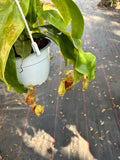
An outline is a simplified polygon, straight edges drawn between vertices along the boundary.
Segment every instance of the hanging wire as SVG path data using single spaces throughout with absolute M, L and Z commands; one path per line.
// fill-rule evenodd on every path
M 39 56 L 41 54 L 37 44 L 33 39 L 32 35 L 26 20 L 21 7 L 18 0 L 15 0 L 15 1 L 17 5 L 23 20 L 26 27 L 29 35 L 32 43 L 32 47 L 34 52 L 38 54 L 36 55 Z

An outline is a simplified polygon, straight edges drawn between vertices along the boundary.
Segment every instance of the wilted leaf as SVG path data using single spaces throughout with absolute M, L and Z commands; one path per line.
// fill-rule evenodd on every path
M 32 104 L 34 105 L 31 105 L 31 109 L 33 113 L 34 114 L 38 116 L 40 116 L 40 113 L 41 115 L 44 111 L 44 108 L 40 105 L 36 104 Z
M 99 138 L 100 140 L 104 140 L 105 136 L 103 135 L 102 134 Z
M 34 110 L 35 115 L 40 116 L 40 113 L 41 115 L 44 111 L 44 108 L 40 105 L 37 105 Z
M 112 79 L 114 77 L 110 76 L 109 75 L 109 79 Z
M 51 103 L 53 104 L 54 102 L 52 99 Z
M 106 133 L 107 134 L 111 131 L 107 130 Z
M 62 72 L 60 70 L 59 75 L 60 77 L 62 73 Z
M 93 127 L 90 127 L 90 131 L 92 132 L 93 131 Z
M 27 87 L 29 88 L 29 89 L 25 99 L 25 103 L 29 105 L 30 105 L 34 104 L 36 99 L 35 96 L 35 88 L 31 85 Z
M 59 86 L 58 90 L 58 94 L 61 96 L 64 96 L 65 92 L 66 92 L 65 87 L 65 79 L 62 79 Z
M 102 112 L 103 114 L 106 110 L 107 109 L 102 109 L 101 113 Z
M 88 78 L 85 74 L 84 77 L 84 79 L 82 85 L 82 89 L 83 91 L 87 90 L 89 82 Z
M 104 121 L 100 120 L 101 125 L 104 125 Z

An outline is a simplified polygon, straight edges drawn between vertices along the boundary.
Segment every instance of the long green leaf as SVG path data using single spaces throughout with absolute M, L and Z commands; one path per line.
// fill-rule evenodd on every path
M 26 17 L 29 27 L 32 28 L 32 26 L 36 21 L 37 14 L 36 10 L 37 12 L 36 0 L 30 0 L 29 8 L 28 13 Z
M 72 37 L 77 39 L 81 39 L 83 33 L 84 27 L 84 20 L 81 12 L 77 5 L 71 0 L 52 0 L 52 1 L 55 5 L 57 9 L 58 9 L 67 25 L 68 25 L 71 20 L 71 31 Z
M 76 55 L 75 57 L 76 51 L 76 50 L 73 44 L 73 40 L 72 42 L 70 35 L 68 34 L 63 33 L 59 30 L 53 26 L 51 25 L 45 25 L 47 26 L 40 27 L 40 29 L 41 33 L 45 35 L 54 41 L 59 47 L 64 57 L 70 59 L 74 61 L 76 60 Z
M 51 0 L 54 4 L 61 14 L 67 26 L 68 24 L 69 26 L 70 20 L 71 22 L 71 18 L 68 6 L 66 2 L 66 0 Z M 72 0 L 68 0 L 70 1 Z
M 38 15 L 39 11 L 43 10 L 43 5 L 40 0 L 36 0 L 37 8 L 37 13 Z M 43 20 L 40 16 L 39 18 L 37 14 L 37 27 L 39 25 L 43 25 L 44 23 L 44 18 Z
M 56 10 L 45 10 L 47 11 L 42 11 L 38 13 L 38 16 L 41 17 L 48 22 L 54 26 L 58 29 L 62 31 L 66 31 L 66 27 L 67 27 L 61 16 L 60 16 Z
M 4 81 L 5 83 L 5 79 L 4 74 L 7 61 L 8 57 L 10 51 L 12 46 L 20 34 L 23 30 L 24 28 L 24 24 L 15 1 L 11 0 L 1 0 L 0 3 L 0 79 Z M 26 15 L 28 11 L 29 1 L 31 0 L 26 0 L 24 1 L 20 0 L 20 3 L 23 11 L 25 15 Z
M 22 93 L 27 92 L 27 88 L 26 90 L 23 85 L 19 83 L 17 77 L 16 68 L 15 55 L 13 49 L 11 49 L 7 63 L 5 71 L 5 78 L 8 84 L 8 87 L 11 87 L 12 86 L 17 92 Z
M 67 5 L 69 9 L 70 15 L 72 20 L 71 23 L 71 31 L 72 37 L 77 39 L 81 39 L 84 29 L 84 21 L 83 16 L 80 10 L 76 4 L 71 0 L 66 0 Z

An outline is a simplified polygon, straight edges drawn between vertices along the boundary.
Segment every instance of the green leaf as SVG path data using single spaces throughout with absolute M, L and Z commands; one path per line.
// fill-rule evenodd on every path
M 83 76 L 84 75 L 80 73 L 74 69 L 74 84 L 72 85 L 76 85 L 75 84 L 80 82 Z
M 80 39 L 72 38 L 75 48 L 77 48 L 79 52 L 83 52 L 81 44 L 81 40 Z
M 46 36 L 41 33 L 34 33 L 32 34 L 33 38 L 39 39 L 38 38 L 40 39 L 45 38 L 45 37 Z
M 74 79 L 77 79 L 75 83 L 78 83 L 81 79 L 82 77 L 80 76 L 86 75 L 88 76 L 88 80 L 96 78 L 95 77 L 94 71 L 96 64 L 96 60 L 95 56 L 90 53 L 84 53 L 83 49 L 82 51 L 81 41 L 82 40 L 78 39 L 73 38 L 73 42 L 75 47 L 77 48 L 79 52 L 78 57 L 76 61 L 76 68 L 73 70 L 76 70 L 75 74 L 76 78 Z M 77 78 L 81 77 L 80 80 Z
M 29 40 L 23 41 L 17 40 L 14 45 L 16 53 L 22 57 L 22 59 L 24 59 L 31 54 L 32 49 L 31 45 L 31 41 Z
M 92 54 L 88 52 L 86 53 L 82 52 L 81 51 L 78 55 L 75 67 L 75 70 L 82 74 L 87 76 L 88 78 L 88 80 L 96 78 L 95 77 L 94 71 L 96 64 L 96 57 Z
M 13 49 L 11 49 L 7 63 L 5 71 L 5 78 L 8 84 L 8 87 L 12 86 L 17 92 L 22 93 L 27 92 L 27 88 L 26 90 L 23 85 L 18 82 L 16 70 L 16 66 L 15 55 Z
M 1 80 L 0 78 L 0 82 L 4 82 Z
M 59 11 L 63 18 L 66 24 L 66 25 L 70 25 L 69 24 L 71 20 L 71 18 L 69 10 L 67 3 L 67 0 L 56 0 L 51 0 Z M 69 1 L 71 2 L 71 0 L 68 0 Z
M 84 21 L 83 16 L 80 10 L 76 4 L 71 0 L 66 0 L 69 10 L 72 21 L 71 19 L 71 31 L 72 37 L 77 39 L 81 39 L 84 29 Z
M 36 2 L 37 12 L 42 9 L 43 9 L 43 5 L 40 0 L 36 0 Z
M 52 0 L 52 1 L 61 14 L 66 24 L 68 25 L 70 22 L 71 20 L 71 31 L 72 37 L 77 39 L 81 39 L 83 33 L 84 27 L 84 20 L 81 12 L 77 5 L 71 0 Z
M 62 31 L 66 31 L 66 27 L 67 27 L 61 16 L 59 15 L 57 11 L 53 10 L 45 10 L 47 11 L 42 11 L 38 13 L 38 16 L 41 17 L 48 22 L 54 26 L 58 29 Z
M 43 10 L 43 5 L 40 0 L 36 0 L 37 6 L 37 27 L 44 24 L 44 20 L 40 17 L 38 17 L 38 13 L 42 10 Z
M 59 30 L 53 26 L 51 25 L 45 25 L 47 26 L 40 27 L 40 29 L 41 33 L 45 35 L 49 38 L 53 40 L 58 46 L 64 57 L 72 60 L 75 62 L 76 58 L 76 50 L 73 44 L 73 40 L 72 42 L 71 37 L 69 34 L 70 33 L 63 33 Z
M 28 13 L 26 17 L 29 27 L 32 28 L 32 26 L 36 21 L 37 13 L 36 15 L 37 8 L 36 4 L 36 0 L 30 0 L 29 8 Z
M 24 28 L 24 24 L 15 1 L 7 0 L 1 0 L 0 3 L 0 79 L 6 82 L 5 79 L 4 74 L 6 65 L 10 50 L 11 50 L 12 46 L 20 34 L 23 30 Z M 24 1 L 20 0 L 20 3 L 23 11 L 25 15 L 26 15 L 28 11 L 29 1 L 31 0 L 26 0 Z

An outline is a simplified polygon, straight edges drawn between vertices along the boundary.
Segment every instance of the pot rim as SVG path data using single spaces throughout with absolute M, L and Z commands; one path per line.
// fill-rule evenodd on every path
M 48 38 L 43 38 L 46 39 L 48 41 L 48 44 L 44 47 L 42 49 L 40 49 L 41 52 L 43 51 L 50 46 L 51 42 Z M 38 56 L 36 53 L 36 52 L 32 52 L 30 55 L 24 59 L 28 58 L 29 56 L 35 55 Z M 15 57 L 16 58 L 16 60 L 22 59 L 22 57 Z M 42 53 L 41 53 L 42 54 Z M 39 55 L 40 56 L 40 55 Z

